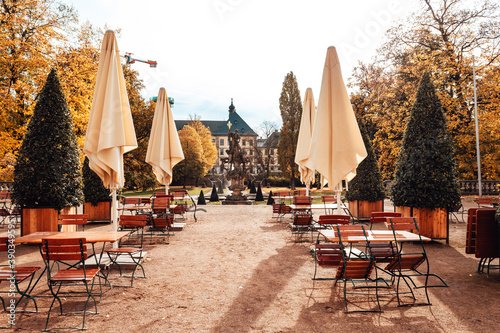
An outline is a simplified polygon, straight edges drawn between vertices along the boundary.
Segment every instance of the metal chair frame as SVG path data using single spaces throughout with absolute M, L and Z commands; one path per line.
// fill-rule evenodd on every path
M 95 278 L 99 272 L 99 268 L 92 269 L 86 268 L 85 262 L 88 257 L 86 239 L 81 238 L 57 239 L 42 239 L 42 255 L 46 266 L 48 286 L 53 297 L 53 299 L 48 312 L 44 331 L 49 331 L 52 329 L 73 329 L 84 330 L 86 314 L 97 314 L 97 302 L 92 292 L 93 290 Z M 83 321 L 81 327 L 59 327 L 48 329 L 50 314 L 56 300 L 58 301 L 60 308 L 60 315 L 66 315 L 63 310 L 60 294 L 62 285 L 74 287 L 79 285 L 85 287 L 84 291 L 69 291 L 64 293 L 65 297 L 79 297 L 86 296 L 86 301 L 83 311 L 70 312 L 72 314 L 83 314 Z M 95 312 L 87 310 L 91 298 L 94 302 Z M 60 264 L 67 266 L 67 269 L 60 269 Z M 77 264 L 72 264 L 67 261 L 77 261 Z M 82 269 L 76 269 L 76 265 L 81 265 Z M 102 288 L 99 295 L 102 296 Z

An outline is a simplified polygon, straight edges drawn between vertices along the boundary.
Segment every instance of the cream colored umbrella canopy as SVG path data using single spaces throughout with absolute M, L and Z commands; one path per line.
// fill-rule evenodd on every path
M 314 177 L 315 170 L 310 168 L 303 163 L 308 159 L 309 155 L 310 143 L 313 130 L 314 121 L 316 116 L 316 108 L 313 93 L 311 88 L 307 88 L 305 94 L 302 113 L 295 158 L 295 163 L 298 164 L 302 182 L 306 184 L 306 195 L 309 195 L 310 184 L 314 182 L 315 178 Z
M 83 150 L 89 160 L 89 167 L 102 179 L 104 187 L 109 187 L 112 191 L 112 219 L 116 231 L 117 225 L 117 214 L 116 189 L 124 186 L 123 154 L 138 147 L 123 73 L 121 65 L 119 52 L 115 35 L 113 31 L 107 30 L 104 36 L 102 44 L 98 69 L 93 98 Z
M 166 92 L 164 88 L 160 88 L 159 93 L 157 98 L 157 102 L 145 161 L 151 165 L 158 181 L 165 186 L 166 193 L 168 190 L 168 186 L 172 180 L 172 170 L 175 165 L 184 159 L 184 155 L 175 124 Z
M 304 165 L 311 169 L 316 169 L 323 177 L 325 182 L 328 182 L 331 189 L 339 184 L 343 179 L 350 180 L 355 176 L 356 166 L 368 155 L 359 128 L 342 76 L 340 64 L 335 47 L 331 46 L 327 52 L 317 110 L 310 145 L 309 158 L 303 161 Z M 338 207 L 340 207 L 340 191 L 338 191 Z

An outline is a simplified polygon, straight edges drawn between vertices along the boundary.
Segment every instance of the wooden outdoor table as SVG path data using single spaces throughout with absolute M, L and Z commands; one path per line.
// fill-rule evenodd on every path
M 341 242 L 351 243 L 364 242 L 367 240 L 370 242 L 390 242 L 395 240 L 393 232 L 389 230 L 365 230 L 367 237 L 361 236 L 351 236 L 343 237 Z M 396 231 L 396 241 L 401 242 L 405 242 L 420 241 L 420 237 L 425 242 L 431 241 L 431 239 L 427 237 L 416 234 L 406 231 Z M 339 242 L 339 238 L 336 236 L 336 231 L 329 229 L 323 229 L 318 232 L 331 242 Z
M 17 237 L 14 242 L 17 244 L 41 245 L 44 238 L 55 238 L 59 239 L 68 238 L 86 238 L 86 242 L 94 244 L 100 242 L 106 243 L 107 242 L 113 243 L 128 235 L 131 232 L 113 231 L 82 231 L 80 232 L 37 232 L 20 237 Z
M 42 240 L 45 239 L 85 238 L 87 243 L 92 244 L 92 255 L 90 255 L 86 261 L 99 268 L 100 268 L 106 242 L 113 243 L 130 234 L 130 231 L 102 231 L 98 232 L 94 231 L 83 231 L 79 232 L 37 232 L 16 238 L 14 243 L 19 244 L 38 245 L 43 258 L 42 249 Z M 95 250 L 95 244 L 100 242 L 104 243 L 99 255 Z M 112 288 L 112 286 L 108 279 L 106 274 L 101 271 L 99 273 Z M 35 284 L 36 285 L 46 270 L 46 266 Z
M 302 212 L 316 210 L 321 209 L 326 211 L 330 210 L 334 210 L 338 208 L 336 203 L 329 203 L 327 204 L 310 204 L 298 205 L 292 204 L 288 205 L 292 211 L 293 212 Z M 341 205 L 341 209 L 347 209 L 347 207 L 343 205 Z

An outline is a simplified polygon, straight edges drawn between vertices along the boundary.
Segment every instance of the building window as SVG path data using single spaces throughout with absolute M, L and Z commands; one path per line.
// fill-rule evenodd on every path
M 222 149 L 220 149 L 220 155 L 224 155 L 224 150 Z
M 274 150 L 272 149 L 270 149 L 270 155 L 274 155 Z
M 224 144 L 224 139 L 220 139 L 220 145 L 223 146 Z
M 212 143 L 215 144 L 216 144 L 216 139 L 214 138 L 212 138 Z
M 242 146 L 245 146 L 246 144 L 246 140 L 242 140 Z
M 253 155 L 253 150 L 250 150 L 250 155 L 254 156 Z
M 249 145 L 252 146 L 253 146 L 253 140 L 249 140 Z

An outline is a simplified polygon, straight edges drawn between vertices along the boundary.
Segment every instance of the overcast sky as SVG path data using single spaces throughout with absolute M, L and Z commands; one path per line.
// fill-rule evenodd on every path
M 255 131 L 264 120 L 276 122 L 281 127 L 279 100 L 285 75 L 292 70 L 296 76 L 303 100 L 306 88 L 311 87 L 316 101 L 318 99 L 324 63 L 328 46 L 336 46 L 346 84 L 357 61 L 369 61 L 381 43 L 386 30 L 398 20 L 403 19 L 419 6 L 419 0 L 353 0 L 349 1 L 327 0 L 148 0 L 62 0 L 73 5 L 78 12 L 81 21 L 90 21 L 95 27 L 102 27 L 106 24 L 110 29 L 122 29 L 118 44 L 121 55 L 130 52 L 138 59 L 158 61 L 158 68 L 151 68 L 146 64 L 137 62 L 131 66 L 138 71 L 146 86 L 142 94 L 147 98 L 157 95 L 160 87 L 165 87 L 168 96 L 175 99 L 173 111 L 174 119 L 187 119 L 196 113 L 203 120 L 226 120 L 228 115 L 227 111 L 232 97 L 237 111 Z

